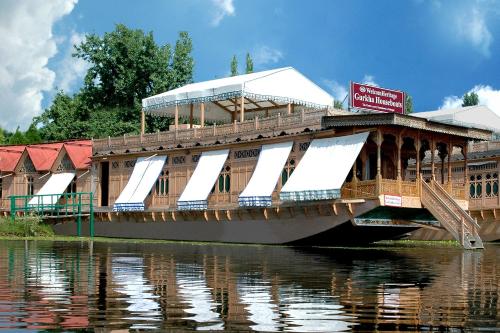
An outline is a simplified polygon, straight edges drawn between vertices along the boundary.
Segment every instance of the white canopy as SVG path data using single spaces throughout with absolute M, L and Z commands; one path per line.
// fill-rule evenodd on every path
M 175 105 L 178 105 L 179 115 L 187 117 L 191 114 L 190 104 L 207 103 L 205 107 L 205 120 L 231 120 L 231 113 L 238 109 L 239 97 L 245 97 L 245 111 L 260 110 L 267 108 L 277 109 L 281 106 L 285 107 L 289 103 L 316 108 L 327 108 L 333 106 L 333 97 L 292 67 L 288 67 L 236 76 L 190 84 L 142 100 L 143 110 L 148 113 L 157 114 L 174 114 Z M 194 115 L 199 114 L 196 109 Z
M 115 202 L 113 209 L 115 211 L 140 211 L 144 210 L 144 201 L 158 177 L 165 163 L 166 156 L 155 156 L 151 157 L 142 157 L 138 158 L 131 176 L 127 184 Z
M 187 184 L 178 201 L 178 209 L 183 210 L 200 210 L 207 209 L 207 198 L 219 175 L 229 154 L 228 148 L 223 150 L 211 151 L 203 152 L 192 175 Z
M 365 132 L 357 134 L 346 136 L 313 140 L 295 170 L 281 190 L 280 196 L 281 200 L 296 201 L 323 200 L 336 198 L 340 198 L 340 189 L 351 168 L 367 138 L 369 133 Z
M 44 208 L 50 208 L 43 206 L 55 205 L 75 176 L 75 172 L 68 172 L 66 173 L 62 173 L 52 174 L 48 180 L 36 194 L 37 195 L 30 200 L 28 204 L 30 206 L 38 206 L 43 209 Z
M 271 206 L 271 196 L 274 189 L 293 146 L 293 142 L 284 142 L 282 143 L 272 144 L 263 146 L 258 159 L 255 169 L 249 182 L 239 197 L 239 206 Z
M 444 109 L 433 111 L 413 113 L 412 116 L 423 118 L 434 121 L 439 122 L 461 126 L 472 127 L 490 130 L 497 134 L 500 133 L 500 117 L 498 114 L 487 107 L 482 105 L 477 105 L 475 106 L 463 107 L 452 109 Z

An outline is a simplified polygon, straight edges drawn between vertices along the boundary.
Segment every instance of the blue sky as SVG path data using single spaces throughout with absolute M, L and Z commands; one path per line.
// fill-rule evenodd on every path
M 153 32 L 158 44 L 174 43 L 180 30 L 188 30 L 193 40 L 195 64 L 195 82 L 227 75 L 232 54 L 237 54 L 242 71 L 246 52 L 250 52 L 254 59 L 256 71 L 292 65 L 337 98 L 344 98 L 349 80 L 367 82 L 390 88 L 403 90 L 411 93 L 416 111 L 424 111 L 460 105 L 459 96 L 471 90 L 478 92 L 481 102 L 500 114 L 500 43 L 500 0 L 443 1 L 438 0 L 380 1 L 360 1 L 236 0 L 151 0 L 147 1 L 117 0 L 100 1 L 94 0 L 3 0 L 0 7 L 0 67 L 0 111 L 3 116 L 0 125 L 12 129 L 19 124 L 24 127 L 48 105 L 57 87 L 72 92 L 80 86 L 87 65 L 70 57 L 72 43 L 81 41 L 86 33 L 102 33 L 113 30 L 116 23 L 123 23 L 127 26 Z

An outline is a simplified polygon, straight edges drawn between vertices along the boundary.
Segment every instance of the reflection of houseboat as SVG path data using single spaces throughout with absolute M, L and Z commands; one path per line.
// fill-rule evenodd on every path
M 428 184 L 418 177 L 414 180 L 404 178 L 409 160 L 414 159 L 419 175 L 421 159 L 428 150 L 433 156 L 439 146 L 446 153 L 454 147 L 466 148 L 470 140 L 486 140 L 491 138 L 491 131 L 450 124 L 446 124 L 398 114 L 353 114 L 331 109 L 332 99 L 329 95 L 292 68 L 275 70 L 192 84 L 143 100 L 143 127 L 146 113 L 174 117 L 174 125 L 172 131 L 94 140 L 92 176 L 96 183 L 97 209 L 96 235 L 181 240 L 253 243 L 284 243 L 311 242 L 318 244 L 347 241 L 366 241 L 395 237 L 422 226 L 444 228 L 467 248 L 482 247 L 475 221 L 462 209 L 468 207 L 462 180 L 456 183 L 451 175 L 451 163 L 446 164 L 450 175 L 444 185 L 432 180 Z M 74 224 L 61 224 L 54 227 L 57 232 L 74 234 Z M 183 118 L 189 122 L 188 128 L 182 129 L 178 121 Z

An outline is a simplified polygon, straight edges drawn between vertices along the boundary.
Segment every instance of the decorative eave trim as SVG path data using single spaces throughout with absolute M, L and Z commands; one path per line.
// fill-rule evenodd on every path
M 202 97 L 190 98 L 179 100 L 167 101 L 162 97 L 152 97 L 148 99 L 152 101 L 145 106 L 144 105 L 142 110 L 146 113 L 166 113 L 164 112 L 154 112 L 176 105 L 181 105 L 198 104 L 202 103 L 226 100 L 232 98 L 246 97 L 249 98 L 262 101 L 269 100 L 280 103 L 301 105 L 312 108 L 319 109 L 332 107 L 329 105 L 324 105 L 291 98 L 287 97 L 268 95 L 257 94 L 240 91 L 234 91 L 215 95 Z
M 463 126 L 442 123 L 412 116 L 389 113 L 379 113 L 375 114 L 351 115 L 326 116 L 322 118 L 322 124 L 323 128 L 343 127 L 354 126 L 369 126 L 392 125 L 401 126 L 430 131 L 438 133 L 449 134 L 477 140 L 491 140 L 492 136 L 492 132 L 484 129 L 470 128 Z

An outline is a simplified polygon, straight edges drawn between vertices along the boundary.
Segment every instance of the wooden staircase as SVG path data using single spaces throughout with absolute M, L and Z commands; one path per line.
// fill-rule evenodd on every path
M 421 179 L 421 204 L 440 222 L 441 226 L 451 233 L 456 240 L 466 249 L 480 249 L 484 248 L 483 243 L 478 233 L 479 226 L 475 220 L 465 211 L 458 204 L 435 180 L 431 180 L 429 184 Z

